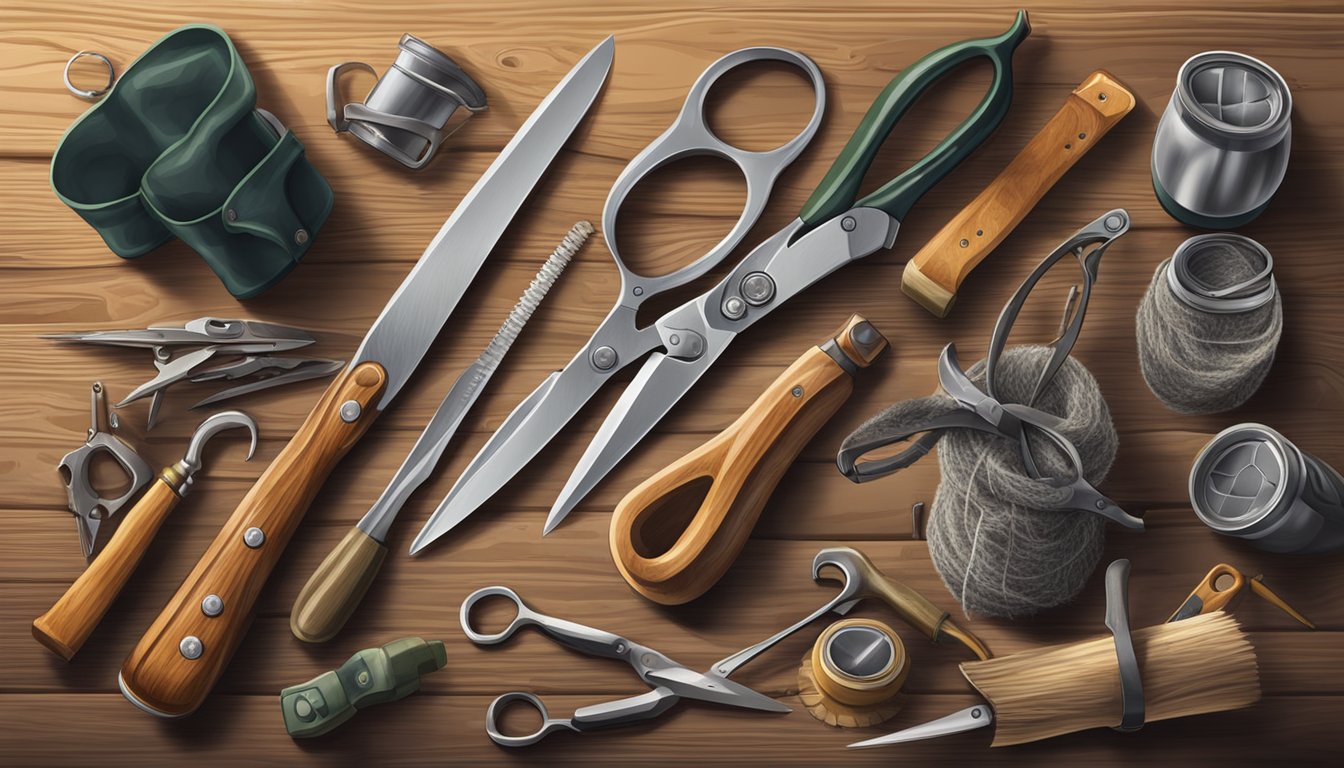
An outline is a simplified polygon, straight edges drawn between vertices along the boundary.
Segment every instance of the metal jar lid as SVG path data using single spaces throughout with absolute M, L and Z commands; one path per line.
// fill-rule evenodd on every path
M 1192 468 L 1189 483 L 1190 500 L 1197 516 L 1208 526 L 1218 532 L 1245 537 L 1252 537 L 1274 525 L 1278 517 L 1294 504 L 1304 479 L 1304 464 L 1300 451 L 1280 433 L 1262 424 L 1247 423 L 1234 426 L 1218 434 L 1198 455 Z
M 1287 83 L 1279 73 L 1258 59 L 1232 51 L 1210 51 L 1194 55 L 1184 63 L 1178 72 L 1172 104 L 1186 126 L 1205 140 L 1224 149 L 1249 152 L 1267 149 L 1281 143 L 1290 130 L 1292 99 Z
M 1167 270 L 1167 283 L 1174 296 L 1194 309 L 1219 314 L 1248 312 L 1271 302 L 1277 293 L 1277 286 L 1273 276 L 1273 258 L 1267 249 L 1253 239 L 1234 233 L 1212 233 L 1192 237 L 1181 244 L 1173 255 Z M 1244 279 L 1224 284 L 1215 284 L 1208 279 L 1208 265 L 1214 260 L 1238 259 L 1244 261 L 1252 273 Z

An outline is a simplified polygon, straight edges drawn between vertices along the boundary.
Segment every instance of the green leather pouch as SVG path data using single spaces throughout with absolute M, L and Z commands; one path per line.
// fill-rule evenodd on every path
M 303 145 L 273 117 L 257 108 L 255 86 L 235 47 L 223 31 L 212 25 L 188 25 L 169 33 L 133 62 L 102 101 L 88 110 L 66 131 L 52 158 L 51 183 L 58 197 L 98 231 L 112 251 L 124 258 L 135 258 L 176 237 L 200 254 L 236 298 L 252 298 L 275 284 L 299 262 L 331 212 L 333 190 L 305 157 Z

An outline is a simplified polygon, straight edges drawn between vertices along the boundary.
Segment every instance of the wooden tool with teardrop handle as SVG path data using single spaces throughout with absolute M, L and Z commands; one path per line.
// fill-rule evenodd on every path
M 850 396 L 856 371 L 869 365 L 889 344 L 865 318 L 855 314 L 831 339 L 800 356 L 729 428 L 634 488 L 616 507 L 610 527 L 611 553 L 623 577 L 639 594 L 661 604 L 681 604 L 700 596 L 720 579 L 740 552 L 774 488 L 805 445 Z
M 922 306 L 941 318 L 947 315 L 965 278 L 1017 225 L 1055 183 L 1136 104 L 1135 96 L 1105 71 L 1096 70 L 1075 89 L 1057 113 L 994 180 L 907 263 L 902 278 L 902 290 Z

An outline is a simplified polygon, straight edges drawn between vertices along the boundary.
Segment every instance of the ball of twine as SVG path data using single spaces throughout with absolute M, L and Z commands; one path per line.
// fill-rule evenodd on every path
M 1020 618 L 1070 601 L 1085 585 L 1101 558 L 1105 537 L 1105 521 L 1097 514 L 1064 507 L 1069 492 L 1028 475 L 1017 441 L 972 429 L 947 429 L 936 449 L 942 475 L 925 530 L 932 561 L 944 584 L 966 613 L 1005 618 Z M 1118 438 L 1105 401 L 1092 374 L 1070 356 L 1035 403 L 1036 408 L 1064 419 L 1057 431 L 1072 442 L 1083 460 L 1084 477 L 1095 485 L 1104 480 L 1118 449 Z M 996 392 L 1003 402 L 1024 402 L 1052 351 L 1042 346 L 1019 346 L 1006 349 L 996 369 Z M 922 424 L 960 407 L 944 392 L 896 404 L 860 427 L 850 439 L 863 439 L 866 434 Z M 1047 477 L 1072 478 L 1073 466 L 1047 437 L 1029 431 L 1029 442 L 1040 472 Z M 971 379 L 984 390 L 983 360 L 967 372 Z
M 1168 270 L 1172 268 L 1172 258 L 1160 263 L 1137 312 L 1136 328 L 1141 371 L 1149 388 L 1168 409 L 1182 414 L 1211 414 L 1236 408 L 1245 402 L 1259 389 L 1272 365 L 1282 329 L 1282 302 L 1276 288 L 1271 300 L 1250 310 L 1233 312 L 1205 311 L 1182 300 L 1172 291 Z M 1255 250 L 1230 243 L 1211 244 L 1202 250 L 1200 258 L 1188 260 L 1189 275 L 1207 288 L 1217 289 L 1249 281 L 1264 267 Z

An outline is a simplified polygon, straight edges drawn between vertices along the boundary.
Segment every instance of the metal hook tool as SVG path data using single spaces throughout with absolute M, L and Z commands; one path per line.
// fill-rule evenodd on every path
M 82 550 L 86 558 L 91 558 L 95 550 L 102 522 L 110 518 L 152 478 L 152 470 L 130 445 L 103 428 L 116 426 L 109 415 L 104 385 L 96 381 L 91 388 L 91 421 L 84 445 L 65 455 L 57 465 L 66 489 L 69 509 L 76 519 Z M 114 498 L 103 498 L 90 481 L 93 458 L 99 451 L 108 454 L 122 467 L 129 479 L 129 486 L 121 495 Z
M 68 661 L 77 652 L 114 602 L 170 512 L 192 487 L 195 474 L 201 470 L 204 445 L 215 435 L 224 430 L 243 427 L 250 431 L 251 441 L 247 459 L 252 459 L 258 443 L 257 424 L 251 417 L 239 411 L 225 411 L 209 417 L 196 429 L 182 459 L 162 470 L 157 480 L 129 512 L 102 552 L 51 609 L 33 621 L 34 638 Z M 222 599 L 213 593 L 201 603 L 201 611 L 211 617 L 220 615 L 225 607 Z M 200 649 L 199 639 L 183 639 L 182 654 L 190 659 L 190 648 Z

